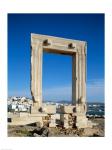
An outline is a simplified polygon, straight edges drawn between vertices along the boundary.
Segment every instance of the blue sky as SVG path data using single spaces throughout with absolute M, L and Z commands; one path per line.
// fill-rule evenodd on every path
M 8 96 L 24 96 L 31 97 L 30 90 L 30 34 L 33 33 L 42 34 L 60 37 L 78 40 L 82 40 L 87 41 L 88 46 L 87 49 L 87 101 L 95 101 L 104 102 L 104 15 L 102 14 L 9 14 L 8 17 Z M 54 54 L 44 53 L 43 66 L 43 100 L 71 100 L 72 90 L 71 91 L 72 81 L 72 60 L 71 56 L 59 55 Z

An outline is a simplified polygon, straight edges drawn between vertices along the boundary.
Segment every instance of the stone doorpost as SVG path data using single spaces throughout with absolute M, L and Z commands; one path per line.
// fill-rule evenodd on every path
M 33 99 L 35 107 L 36 105 L 39 109 L 42 105 L 42 64 L 43 60 L 42 62 L 43 53 L 42 46 L 42 42 L 38 41 L 33 41 L 35 40 L 31 41 L 32 42 L 31 57 L 31 92 Z

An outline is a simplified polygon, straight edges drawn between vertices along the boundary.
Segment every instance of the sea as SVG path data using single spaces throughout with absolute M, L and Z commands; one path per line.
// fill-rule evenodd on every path
M 88 115 L 93 116 L 100 117 L 104 117 L 105 113 L 105 108 L 104 103 L 88 103 L 87 106 L 87 115 L 90 116 Z

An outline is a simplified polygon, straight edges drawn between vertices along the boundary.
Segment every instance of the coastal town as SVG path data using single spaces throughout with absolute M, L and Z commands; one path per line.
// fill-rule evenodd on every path
M 29 98 L 24 97 L 20 97 L 12 96 L 14 97 L 9 97 L 8 100 L 7 105 L 8 103 L 8 111 L 9 115 L 12 111 L 12 113 L 27 112 L 30 112 L 31 108 L 32 104 L 33 106 L 33 101 Z M 100 117 L 98 118 L 103 117 L 103 118 L 105 117 L 104 114 L 104 103 L 96 103 L 98 102 L 94 103 L 92 102 L 90 103 L 91 102 L 87 103 L 87 117 Z M 70 104 L 70 102 L 68 101 L 60 101 L 56 102 L 52 101 L 46 101 L 43 103 L 50 105 L 48 104 L 52 105 L 56 105 L 57 111 L 58 113 L 59 111 L 60 106 L 66 105 L 65 106 L 71 105 Z

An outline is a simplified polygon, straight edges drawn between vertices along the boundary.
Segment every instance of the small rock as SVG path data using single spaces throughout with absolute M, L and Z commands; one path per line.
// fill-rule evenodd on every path
M 48 128 L 44 128 L 41 136 L 48 136 L 49 132 L 49 129 Z
M 36 133 L 34 133 L 33 136 L 35 137 L 39 137 L 41 136 Z

